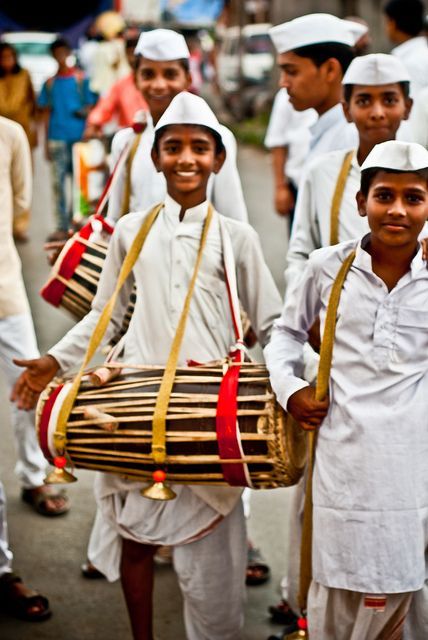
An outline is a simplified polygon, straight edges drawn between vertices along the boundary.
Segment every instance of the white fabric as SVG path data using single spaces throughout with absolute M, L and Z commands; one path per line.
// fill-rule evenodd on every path
M 406 620 L 404 629 L 403 640 L 426 640 L 428 627 L 428 548 L 426 551 L 426 565 L 427 571 L 425 583 L 423 589 L 414 593 L 408 614 Z
M 166 182 L 163 174 L 156 171 L 151 158 L 151 151 L 154 139 L 154 128 L 152 119 L 149 114 L 147 126 L 143 133 L 132 164 L 131 173 L 130 211 L 141 211 L 159 202 L 163 202 L 166 192 Z M 215 208 L 227 217 L 245 222 L 249 221 L 236 162 L 236 141 L 230 130 L 225 127 L 221 127 L 221 135 L 226 151 L 226 160 L 219 173 L 210 177 L 207 193 Z M 108 219 L 114 222 L 120 217 L 122 209 L 126 175 L 125 171 L 118 177 L 117 182 L 112 190 L 108 208 Z M 136 135 L 131 128 L 126 128 L 117 133 L 113 138 L 111 158 L 114 166 L 123 148 Z
M 411 79 L 411 94 L 414 98 L 423 88 L 428 86 L 428 48 L 426 36 L 419 36 L 412 38 L 392 49 L 391 54 L 398 57 L 403 63 L 409 72 Z
M 11 411 L 11 421 L 13 429 L 18 459 L 15 470 L 23 488 L 32 488 L 42 486 L 46 473 L 47 463 L 39 447 L 36 436 L 34 411 L 29 412 L 18 409 L 14 403 L 10 403 Z M 0 318 L 0 367 L 6 379 L 7 387 L 10 391 L 23 369 L 18 367 L 11 361 L 15 358 L 35 358 L 39 356 L 32 319 L 29 313 L 25 313 L 4 318 Z
M 21 263 L 13 239 L 12 232 L 13 218 L 28 213 L 31 201 L 32 174 L 31 159 L 31 154 L 27 139 L 23 129 L 20 125 L 0 116 L 0 146 L 1 150 L 0 169 L 0 200 L 2 204 L 0 218 L 0 318 L 29 311 L 29 307 L 21 272 Z
M 221 138 L 223 128 L 206 101 L 201 97 L 186 91 L 182 91 L 174 97 L 169 105 L 155 126 L 155 132 L 164 127 L 169 125 L 178 124 L 198 125 L 208 127 L 220 135 Z
M 273 27 L 269 30 L 269 34 L 278 53 L 284 53 L 305 46 L 329 42 L 333 42 L 343 44 L 352 47 L 368 30 L 367 26 L 348 20 L 343 20 L 330 14 L 322 13 L 315 13 L 295 18 L 295 19 Z
M 189 544 L 175 547 L 173 551 L 173 560 L 184 602 L 184 617 L 187 640 L 240 640 L 243 623 L 243 608 L 245 597 L 245 575 L 247 556 L 247 549 L 245 521 L 240 501 L 231 513 L 224 518 L 209 534 L 197 541 Z
M 398 141 L 392 140 L 376 145 L 366 158 L 361 167 L 362 171 L 371 168 L 379 167 L 382 168 L 403 171 L 415 171 L 428 168 L 428 151 L 422 146 L 416 143 Z
M 311 136 L 309 128 L 319 117 L 314 109 L 309 109 L 299 112 L 294 109 L 290 102 L 286 89 L 280 89 L 275 97 L 264 142 L 265 146 L 270 149 L 277 147 L 288 147 L 288 155 L 284 171 L 288 178 L 297 186 L 299 183 L 309 150 Z
M 7 522 L 6 507 L 6 498 L 3 484 L 0 482 L 0 578 L 3 574 L 12 572 L 12 566 L 13 554 L 9 547 Z
M 121 293 L 113 318 L 105 337 L 106 344 L 121 325 L 135 279 L 137 290 L 136 306 L 124 343 L 123 362 L 142 364 L 165 364 L 179 318 L 195 261 L 208 204 L 204 203 L 187 211 L 182 222 L 178 221 L 181 207 L 167 195 L 164 207 L 148 237 L 142 253 Z M 103 511 L 104 519 L 115 521 L 117 534 L 153 543 L 168 544 L 181 542 L 213 525 L 213 515 L 227 515 L 239 500 L 241 490 L 234 487 L 177 487 L 178 496 L 175 500 L 161 504 L 143 498 L 139 495 L 142 483 L 125 481 L 117 476 L 100 475 L 97 481 L 97 499 Z M 234 338 L 223 268 L 219 222 L 216 214 L 209 232 L 180 355 L 179 365 L 185 364 L 188 359 L 204 362 L 224 357 L 234 342 Z M 262 344 L 266 344 L 274 318 L 280 313 L 281 301 L 271 275 L 263 259 L 257 235 L 250 226 L 225 218 L 224 223 L 231 238 L 236 264 L 239 297 Z M 146 213 L 129 214 L 120 220 L 111 241 L 92 311 L 65 336 L 50 352 L 66 372 L 82 360 L 87 343 L 103 306 L 111 296 L 125 255 Z
M 374 611 L 364 607 L 364 594 L 337 589 L 328 588 L 314 581 L 310 587 L 308 603 L 308 624 L 311 637 L 328 640 L 401 640 L 402 634 L 402 622 L 410 603 L 411 594 L 405 593 L 387 595 L 385 611 Z
M 155 29 L 155 30 L 143 32 L 140 36 L 136 47 L 134 51 L 135 55 L 140 55 L 148 59 L 156 61 L 165 61 L 182 59 L 186 59 L 190 57 L 190 53 L 184 36 L 172 30 L 166 29 Z
M 292 282 L 297 282 L 312 251 L 330 245 L 330 221 L 331 205 L 337 181 L 347 150 L 341 150 L 325 154 L 315 159 L 309 166 L 302 179 L 296 204 L 295 215 L 287 258 L 287 265 L 285 273 L 287 296 Z M 340 209 L 338 234 L 340 242 L 360 237 L 369 231 L 367 218 L 359 216 L 355 197 L 360 186 L 361 172 L 355 153 L 346 182 Z
M 400 59 L 395 56 L 381 53 L 376 53 L 354 58 L 347 70 L 342 81 L 342 85 L 355 84 L 367 86 L 382 85 L 407 81 L 410 82 L 410 74 Z
M 415 96 L 413 105 L 409 120 L 412 131 L 414 141 L 420 144 L 426 148 L 428 148 L 428 87 L 425 87 Z
M 341 149 L 357 147 L 358 143 L 358 133 L 354 124 L 346 121 L 343 111 L 342 105 L 339 103 L 321 115 L 315 123 L 310 128 L 311 137 L 310 144 L 310 151 L 307 160 L 311 160 L 320 155 L 337 149 Z
M 331 404 L 318 435 L 314 481 L 313 578 L 325 586 L 371 593 L 397 593 L 422 589 L 425 578 L 425 551 L 428 541 L 428 432 L 426 428 L 426 399 L 428 391 L 428 273 L 420 250 L 412 261 L 411 269 L 389 293 L 382 280 L 373 273 L 370 256 L 356 240 L 316 251 L 311 255 L 294 294 L 286 301 L 281 318 L 275 324 L 265 355 L 274 391 L 283 407 L 287 407 L 288 397 L 308 384 L 302 379 L 303 346 L 307 339 L 307 332 L 319 314 L 323 332 L 327 301 L 334 279 L 345 257 L 357 246 L 357 254 L 342 291 L 339 307 L 329 393 Z

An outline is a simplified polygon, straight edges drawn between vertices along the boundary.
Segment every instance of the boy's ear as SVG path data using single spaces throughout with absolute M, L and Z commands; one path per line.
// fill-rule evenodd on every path
M 359 190 L 356 195 L 356 197 L 358 212 L 361 217 L 365 217 L 367 215 L 366 198 L 363 193 Z
M 226 152 L 224 148 L 223 148 L 219 154 L 218 152 L 215 156 L 214 164 L 213 169 L 213 173 L 216 174 L 220 171 L 225 161 L 226 157 Z
M 344 114 L 346 119 L 348 123 L 353 123 L 353 120 L 350 113 L 349 104 L 346 100 L 343 99 L 341 102 Z
M 408 119 L 412 109 L 413 103 L 414 102 L 412 98 L 408 97 L 405 100 L 405 107 L 406 105 L 405 113 L 403 119 L 403 120 L 407 120 Z
M 159 155 L 155 147 L 153 147 L 151 151 L 151 157 L 154 165 L 157 171 L 157 172 L 161 172 L 159 157 Z

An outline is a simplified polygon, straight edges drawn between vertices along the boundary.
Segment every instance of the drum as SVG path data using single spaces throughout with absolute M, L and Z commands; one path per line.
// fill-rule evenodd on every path
M 166 445 L 167 449 L 166 469 L 168 478 L 172 483 L 215 485 L 226 485 L 222 469 L 225 464 L 246 464 L 250 486 L 261 489 L 273 488 L 295 484 L 301 476 L 306 456 L 305 433 L 291 421 L 277 402 L 270 386 L 267 369 L 262 365 L 251 363 L 241 364 L 239 377 L 237 421 L 242 458 L 225 460 L 219 457 L 219 436 L 216 421 L 218 394 L 223 375 L 222 364 L 178 368 L 168 408 Z M 153 413 L 164 369 L 151 367 L 128 367 L 126 371 L 100 388 L 88 383 L 82 384 L 68 421 L 65 448 L 67 457 L 75 467 L 120 474 L 130 478 L 149 481 L 156 466 L 151 455 Z M 57 416 L 72 382 L 55 380 L 47 387 L 39 399 L 36 421 L 39 441 L 45 456 L 51 461 L 58 455 L 54 443 Z

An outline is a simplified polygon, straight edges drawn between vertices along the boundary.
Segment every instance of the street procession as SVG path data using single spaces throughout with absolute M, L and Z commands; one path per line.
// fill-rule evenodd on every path
M 422 0 L 77 0 L 69 5 L 5 1 L 0 9 L 0 640 L 428 640 L 428 4 Z

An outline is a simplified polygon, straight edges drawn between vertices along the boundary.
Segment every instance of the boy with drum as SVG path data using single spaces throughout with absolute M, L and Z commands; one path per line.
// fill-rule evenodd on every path
M 295 291 L 287 300 L 265 353 L 274 389 L 281 404 L 306 430 L 318 430 L 313 486 L 312 582 L 308 600 L 308 624 L 311 638 L 399 639 L 412 596 L 422 589 L 426 573 L 428 473 L 426 463 L 428 436 L 426 425 L 426 402 L 428 387 L 428 273 L 418 238 L 428 217 L 428 151 L 416 144 L 391 141 L 375 146 L 362 165 L 361 188 L 357 195 L 358 213 L 368 218 L 370 232 L 360 240 L 352 240 L 315 251 L 307 262 Z M 340 268 L 349 257 L 351 263 L 340 291 L 338 310 L 325 331 L 334 341 L 328 399 L 315 399 L 315 390 L 302 379 L 303 346 L 317 316 L 325 327 L 327 305 Z
M 246 559 L 246 541 L 240 489 L 230 487 L 174 486 L 177 496 L 173 501 L 159 503 L 140 497 L 141 483 L 128 481 L 118 476 L 97 474 L 96 491 L 98 506 L 110 528 L 110 545 L 100 551 L 96 566 L 112 580 L 121 577 L 135 638 L 139 640 L 152 640 L 152 619 L 153 555 L 159 545 L 174 546 L 174 562 L 183 596 L 186 629 L 188 640 L 238 640 L 241 628 Z M 163 206 L 129 278 L 125 284 L 105 337 L 107 343 L 122 321 L 134 281 L 137 287 L 137 300 L 134 314 L 123 342 L 123 362 L 157 365 L 166 363 L 188 287 L 209 206 L 206 197 L 210 176 L 220 171 L 225 158 L 221 125 L 202 98 L 183 92 L 176 96 L 157 124 L 152 155 L 155 165 L 165 176 L 167 192 Z M 204 362 L 225 357 L 234 341 L 224 271 L 220 230 L 222 224 L 230 238 L 235 259 L 238 291 L 261 343 L 266 344 L 274 317 L 279 313 L 281 302 L 271 275 L 264 261 L 256 234 L 250 226 L 214 212 L 193 297 L 178 365 L 184 365 L 189 360 Z M 29 408 L 33 402 L 32 392 L 39 393 L 58 371 L 68 371 L 82 360 L 90 336 L 105 304 L 111 297 L 124 258 L 148 211 L 127 215 L 119 221 L 111 242 L 92 311 L 42 358 L 17 363 L 27 367 L 15 388 L 14 397 L 20 407 Z

